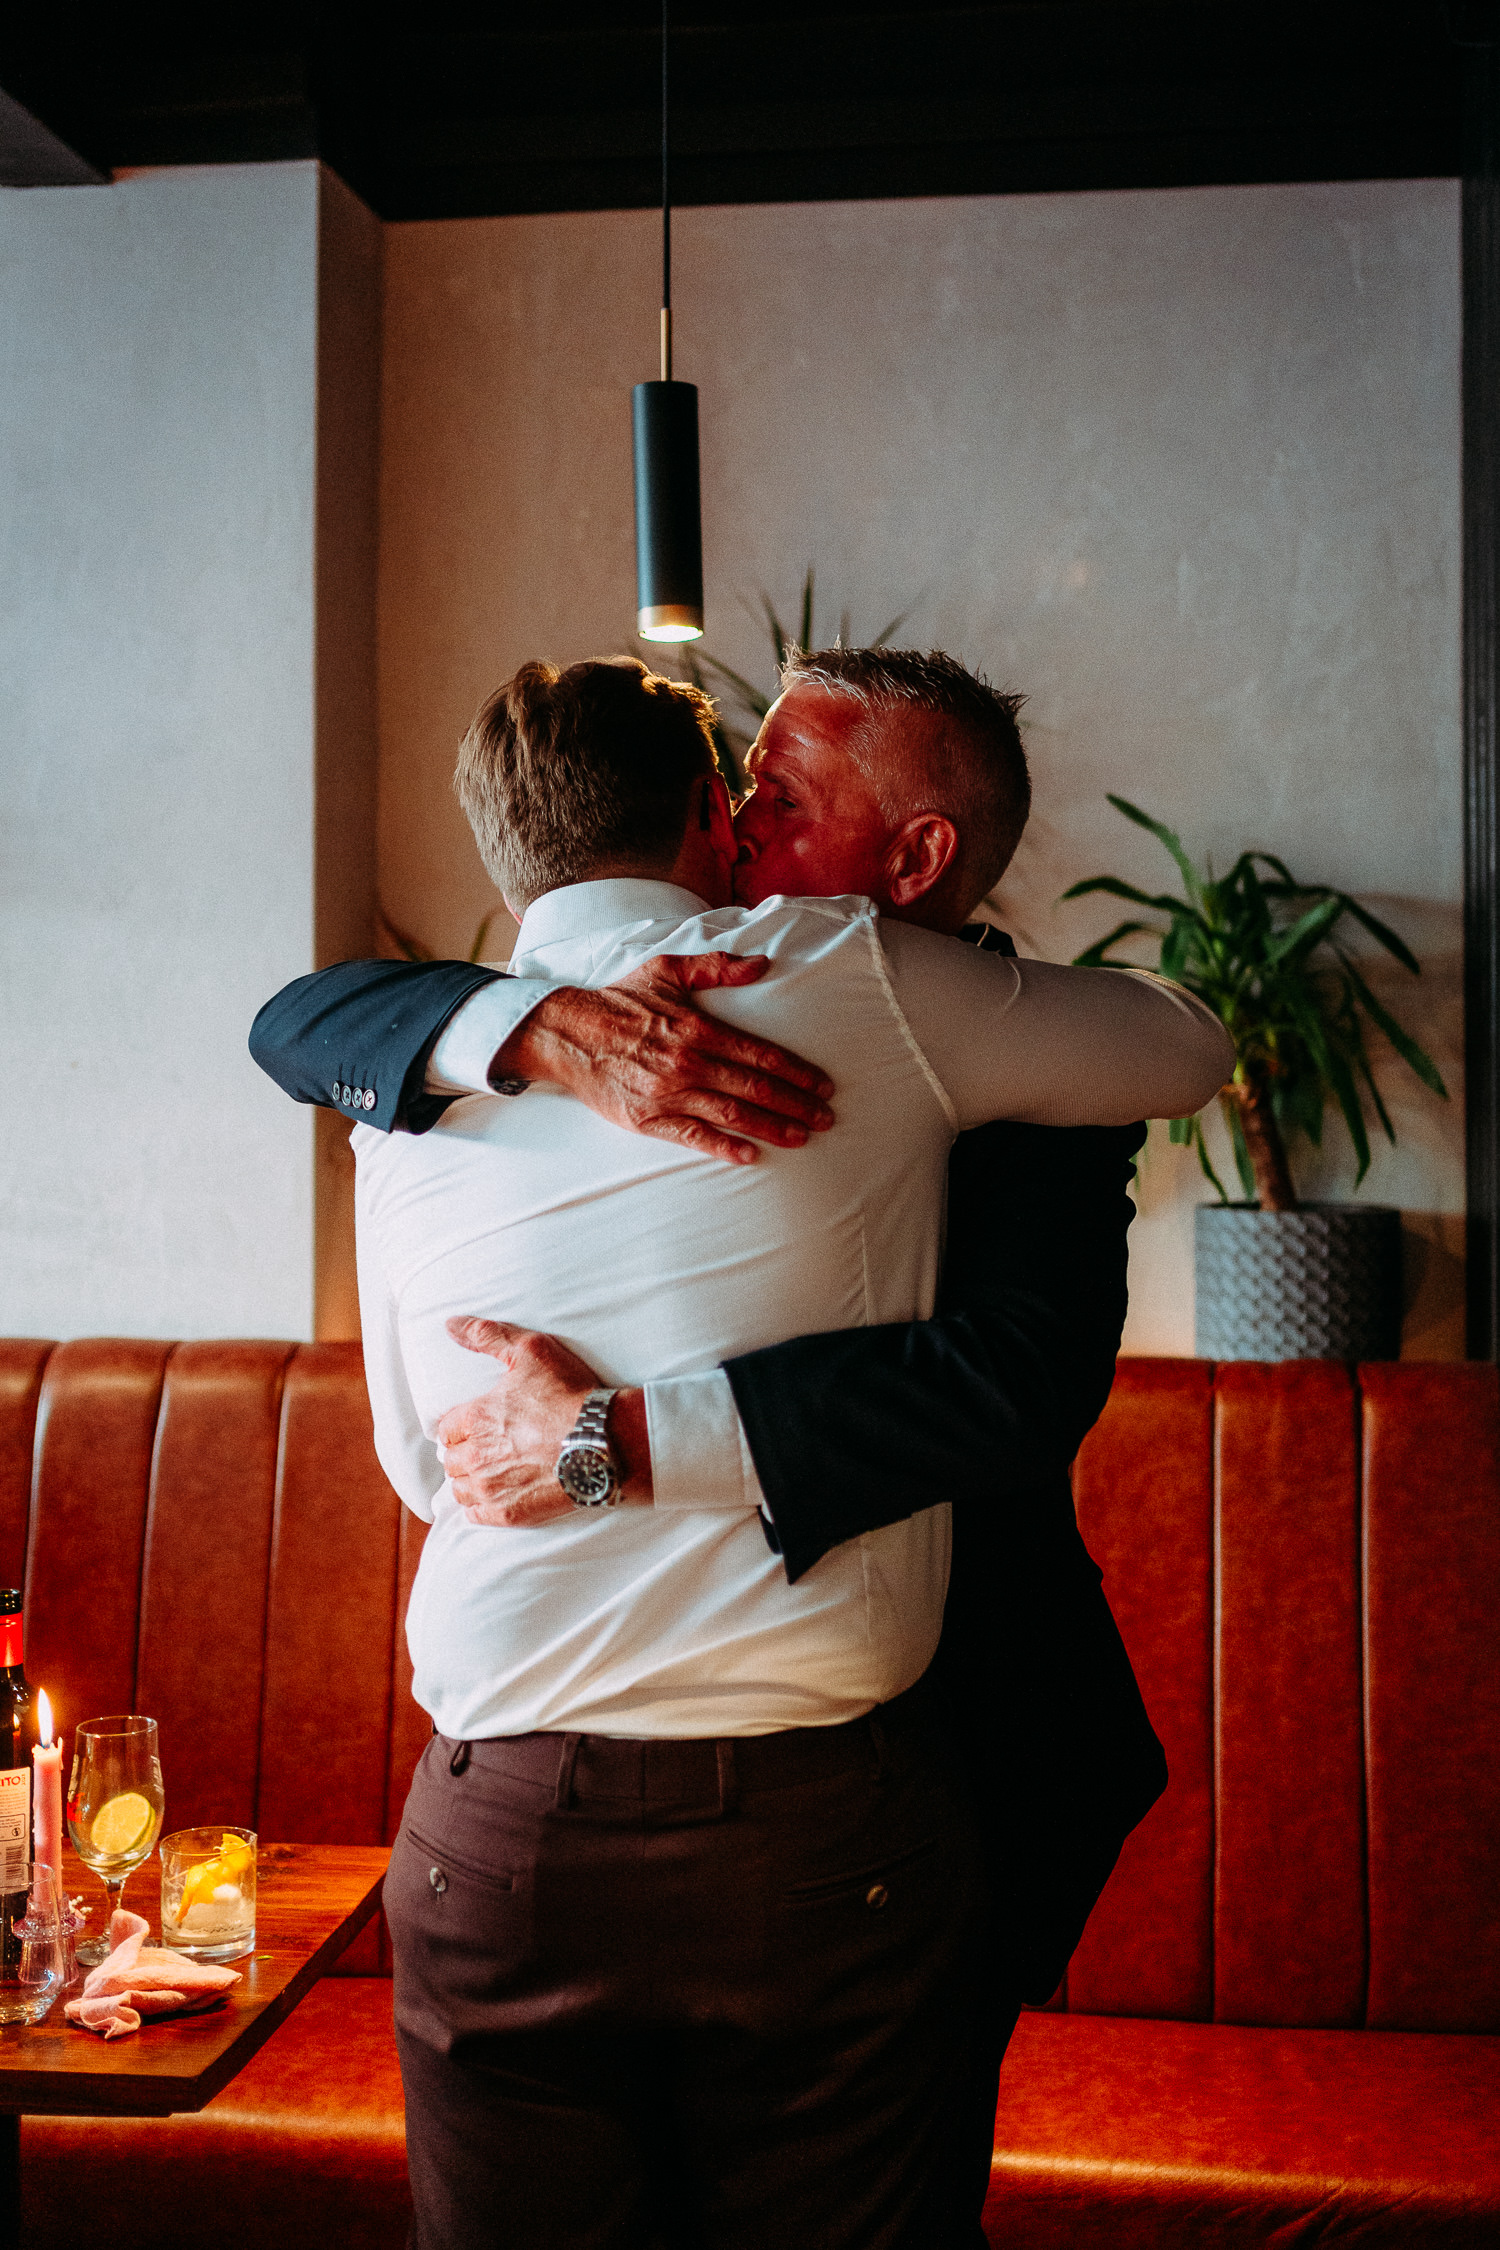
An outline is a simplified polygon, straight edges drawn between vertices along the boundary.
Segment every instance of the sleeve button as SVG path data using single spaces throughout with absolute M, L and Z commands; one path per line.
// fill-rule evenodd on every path
M 877 1910 L 885 1907 L 888 1902 L 889 1895 L 887 1887 L 877 1882 L 869 1888 L 866 1894 L 866 1903 L 869 1908 Z

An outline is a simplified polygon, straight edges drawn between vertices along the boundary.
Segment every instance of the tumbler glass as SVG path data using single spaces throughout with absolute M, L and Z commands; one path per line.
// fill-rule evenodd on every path
M 201 1960 L 223 1962 L 250 1953 L 255 1945 L 257 1834 L 245 1828 L 213 1824 L 177 1832 L 160 1840 L 162 1943 Z
M 63 1910 L 56 1872 L 44 1862 L 27 1863 L 26 1914 L 17 1916 L 4 1932 L 0 1950 L 0 2024 L 35 2024 L 46 2014 L 64 1982 Z

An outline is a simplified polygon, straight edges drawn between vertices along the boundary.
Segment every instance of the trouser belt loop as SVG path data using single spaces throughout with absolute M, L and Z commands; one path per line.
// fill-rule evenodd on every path
M 729 1815 L 739 1807 L 739 1787 L 733 1740 L 720 1739 L 716 1743 L 716 1754 L 721 1815 Z
M 466 1770 L 470 1762 L 471 1746 L 467 1740 L 461 1740 L 456 1745 L 449 1760 L 449 1770 L 452 1775 L 459 1776 Z
M 582 1736 L 577 1733 L 567 1733 L 563 1737 L 558 1767 L 555 1800 L 555 1810 L 566 1813 L 573 1806 L 574 1775 Z

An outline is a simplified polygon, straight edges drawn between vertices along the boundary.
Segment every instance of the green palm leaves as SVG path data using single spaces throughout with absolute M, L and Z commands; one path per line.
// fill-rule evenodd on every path
M 1114 877 L 1098 876 L 1071 886 L 1064 899 L 1105 894 L 1166 917 L 1166 926 L 1129 918 L 1076 958 L 1079 965 L 1117 965 L 1111 950 L 1128 937 L 1145 933 L 1160 939 L 1160 971 L 1200 996 L 1222 1020 L 1235 1043 L 1235 1075 L 1221 1096 L 1243 1193 L 1266 1208 L 1290 1208 L 1296 1201 L 1287 1160 L 1287 1140 L 1299 1132 L 1320 1145 L 1326 1106 L 1335 1102 L 1352 1138 L 1361 1182 L 1370 1164 L 1367 1104 L 1392 1144 L 1396 1134 L 1372 1073 L 1365 1037 L 1366 1022 L 1375 1024 L 1422 1083 L 1444 1100 L 1448 1092 L 1433 1061 L 1376 997 L 1343 940 L 1349 922 L 1359 926 L 1414 976 L 1420 964 L 1397 934 L 1349 895 L 1325 885 L 1299 883 L 1275 854 L 1246 851 L 1222 879 L 1196 869 L 1175 832 L 1122 797 L 1108 799 L 1126 818 L 1155 836 L 1176 863 L 1186 895 L 1149 894 Z M 1201 1117 L 1172 1120 L 1171 1140 L 1192 1146 L 1222 1202 L 1230 1200 L 1207 1155 Z
M 683 662 L 693 685 L 718 695 L 722 707 L 715 728 L 715 747 L 723 777 L 737 794 L 745 788 L 744 755 L 780 690 L 779 675 L 792 647 L 808 650 L 814 647 L 815 569 L 810 564 L 803 583 L 798 627 L 794 637 L 783 625 L 769 595 L 762 590 L 760 600 L 774 661 L 777 682 L 768 694 L 705 650 L 683 650 Z M 887 646 L 911 614 L 910 607 L 880 629 L 867 645 L 874 647 Z M 849 645 L 850 615 L 846 609 L 841 615 L 837 637 L 839 645 Z

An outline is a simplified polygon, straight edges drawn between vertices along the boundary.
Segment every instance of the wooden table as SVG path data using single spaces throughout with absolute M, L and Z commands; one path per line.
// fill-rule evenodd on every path
M 260 1844 L 258 1858 L 257 1942 L 254 1952 L 228 1965 L 242 1974 L 221 2005 L 204 2013 L 147 2024 L 137 2033 L 110 2042 L 65 2022 L 64 2002 L 81 1990 L 81 1982 L 57 1999 L 42 2024 L 0 2026 L 0 2250 L 15 2242 L 19 2210 L 19 2122 L 21 2114 L 158 2116 L 201 2109 L 239 2072 L 335 1961 L 378 1907 L 389 1850 L 375 1847 Z M 153 1854 L 127 1888 L 124 1902 L 151 1920 L 153 1943 L 159 1940 L 159 1863 Z M 103 1896 L 101 1884 L 67 1850 L 64 1880 L 67 1891 L 81 1894 L 94 1931 L 101 1927 Z

